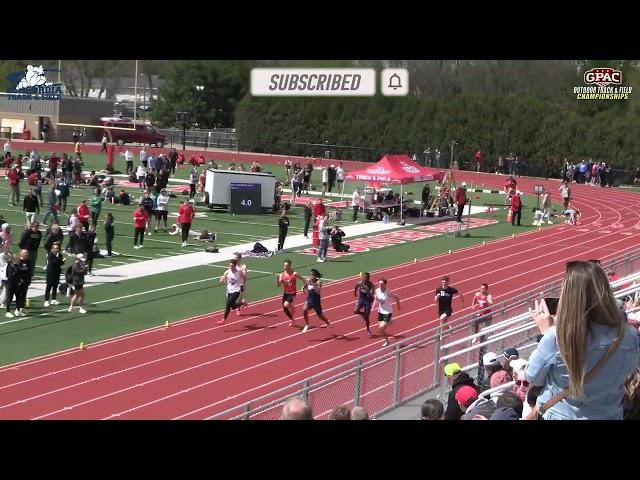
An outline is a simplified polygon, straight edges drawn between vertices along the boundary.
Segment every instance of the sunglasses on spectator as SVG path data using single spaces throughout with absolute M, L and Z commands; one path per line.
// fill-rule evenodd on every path
M 529 382 L 524 380 L 516 380 L 515 382 L 516 386 L 522 386 L 527 387 L 529 386 Z

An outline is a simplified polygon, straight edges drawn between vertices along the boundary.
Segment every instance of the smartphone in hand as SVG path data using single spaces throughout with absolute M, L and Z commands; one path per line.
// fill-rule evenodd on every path
M 546 297 L 548 298 L 544 298 L 544 300 L 547 306 L 550 315 L 554 316 L 555 315 L 556 315 L 559 299 L 560 298 L 554 297 Z

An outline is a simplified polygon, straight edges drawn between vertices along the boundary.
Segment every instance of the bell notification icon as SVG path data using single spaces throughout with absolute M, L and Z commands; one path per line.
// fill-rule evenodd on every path
M 409 93 L 409 88 L 408 70 L 404 69 L 383 69 L 381 77 L 381 91 L 384 96 L 405 96 Z

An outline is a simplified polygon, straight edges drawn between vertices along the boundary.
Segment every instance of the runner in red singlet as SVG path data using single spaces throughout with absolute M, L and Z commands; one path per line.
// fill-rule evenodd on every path
M 478 320 L 475 320 L 473 329 L 474 333 L 480 333 L 480 324 L 484 322 L 484 326 L 490 326 L 492 318 L 491 314 L 491 308 L 486 308 L 492 306 L 493 302 L 491 294 L 489 293 L 488 284 L 483 283 L 479 292 L 476 292 L 472 302 L 472 309 L 477 311 L 473 318 Z M 477 337 L 473 339 L 472 343 L 477 343 Z
M 289 326 L 293 326 L 294 318 L 293 319 L 294 309 L 294 301 L 297 291 L 297 278 L 304 283 L 305 279 L 292 269 L 292 261 L 288 259 L 284 261 L 284 269 L 282 273 L 277 276 L 277 287 L 283 285 L 283 295 L 282 300 L 284 313 L 290 320 Z

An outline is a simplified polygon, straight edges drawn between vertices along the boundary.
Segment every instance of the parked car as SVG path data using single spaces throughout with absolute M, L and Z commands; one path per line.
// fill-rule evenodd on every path
M 138 121 L 134 124 L 133 120 L 124 118 L 110 117 L 102 117 L 101 124 L 107 127 L 114 127 L 127 129 L 129 130 L 110 129 L 113 140 L 119 145 L 127 143 L 135 143 L 155 146 L 162 149 L 166 142 L 166 136 L 155 128 L 150 122 Z

